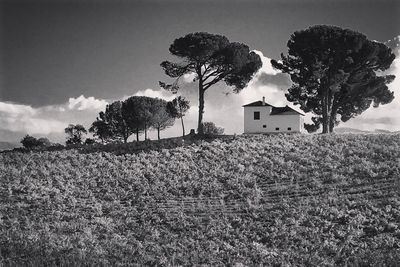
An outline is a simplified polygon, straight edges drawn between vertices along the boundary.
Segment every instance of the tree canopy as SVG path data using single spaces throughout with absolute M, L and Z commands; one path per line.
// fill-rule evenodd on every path
M 39 146 L 39 144 L 38 139 L 32 136 L 28 135 L 27 135 L 23 137 L 20 142 L 25 148 L 30 149 Z
M 148 109 L 149 111 L 149 104 L 146 97 L 140 96 L 133 96 L 126 99 L 123 103 L 122 108 L 122 112 L 126 121 L 127 125 L 132 128 L 132 132 L 136 133 L 136 140 L 139 141 L 139 135 L 143 132 L 145 132 L 145 140 L 147 137 L 147 128 L 149 114 Z
M 96 121 L 94 121 L 89 129 L 89 132 L 93 134 L 93 136 L 100 140 L 103 144 L 109 141 L 114 139 L 114 136 L 112 128 L 109 123 L 108 123 L 104 112 L 103 111 L 99 113 L 99 117 L 96 118 Z
M 141 131 L 145 132 L 145 139 L 147 139 L 147 131 L 152 128 L 157 130 L 158 134 L 158 138 L 160 138 L 160 131 L 166 129 L 174 124 L 174 119 L 167 111 L 167 101 L 162 99 L 149 97 L 145 96 L 133 96 L 123 101 L 123 113 L 126 118 L 127 122 L 137 133 Z
M 167 110 L 170 115 L 175 118 L 179 118 L 181 120 L 182 130 L 182 136 L 185 136 L 185 130 L 183 118 L 184 117 L 186 112 L 189 110 L 190 106 L 189 104 L 190 102 L 183 97 L 182 96 L 178 96 L 171 101 L 167 103 Z
M 167 112 L 167 101 L 161 99 L 142 96 L 132 96 L 123 101 L 116 101 L 108 105 L 107 106 L 105 111 L 100 112 L 96 120 L 92 124 L 91 128 L 89 130 L 96 137 L 103 142 L 118 141 L 123 141 L 126 143 L 128 139 L 132 134 L 136 134 L 137 142 L 139 139 L 139 135 L 144 132 L 145 134 L 145 139 L 147 139 L 147 131 L 152 128 L 156 129 L 158 133 L 158 137 L 160 137 L 160 131 L 172 126 L 175 118 Z
M 28 149 L 40 148 L 44 148 L 48 147 L 52 145 L 48 138 L 43 137 L 39 138 L 38 139 L 32 136 L 28 135 L 26 135 L 20 141 L 23 146 L 24 147 Z
M 167 109 L 168 103 L 168 102 L 162 99 L 155 98 L 154 100 L 153 98 L 153 105 L 151 106 L 152 114 L 151 122 L 152 128 L 153 128 L 158 131 L 157 132 L 158 139 L 160 139 L 160 131 L 164 130 L 174 125 L 175 119 L 175 117 L 170 114 Z
M 64 130 L 67 135 L 67 139 L 66 144 L 68 145 L 81 144 L 83 140 L 82 140 L 84 136 L 87 132 L 83 125 L 78 124 L 74 125 L 73 124 L 69 124 Z
M 108 130 L 112 137 L 111 138 L 112 141 L 117 141 L 122 140 L 126 143 L 129 136 L 131 136 L 134 131 L 134 129 L 131 124 L 128 123 L 127 115 L 123 109 L 123 101 L 116 101 L 106 106 L 105 112 L 99 114 L 100 119 L 108 126 Z
M 382 72 L 388 69 L 395 57 L 390 48 L 379 42 L 368 40 L 365 35 L 348 29 L 344 29 L 334 26 L 318 25 L 293 33 L 287 44 L 288 48 L 288 55 L 281 55 L 281 61 L 271 60 L 272 65 L 283 72 L 289 74 L 293 83 L 286 95 L 287 100 L 299 105 L 304 112 L 313 112 L 312 124 L 304 125 L 308 131 L 316 131 L 322 123 L 324 133 L 332 132 L 334 127 L 340 120 L 344 122 L 362 113 L 372 105 L 376 107 L 382 104 L 390 103 L 394 98 L 393 92 L 388 89 L 387 84 L 394 80 L 394 75 L 384 75 Z
M 203 124 L 202 124 L 204 108 L 204 94 L 208 88 L 221 81 L 225 82 L 228 86 L 232 86 L 235 93 L 240 92 L 247 84 L 262 65 L 260 57 L 254 52 L 249 50 L 248 46 L 244 44 L 235 42 L 230 42 L 225 36 L 207 33 L 208 32 L 195 32 L 174 40 L 169 49 L 171 54 L 182 59 L 179 63 L 167 61 L 162 61 L 161 66 L 167 75 L 175 79 L 171 85 L 160 81 L 160 86 L 175 93 L 179 88 L 179 79 L 184 75 L 190 73 L 195 73 L 194 81 L 198 81 L 199 101 L 198 128 L 198 133 L 203 135 Z

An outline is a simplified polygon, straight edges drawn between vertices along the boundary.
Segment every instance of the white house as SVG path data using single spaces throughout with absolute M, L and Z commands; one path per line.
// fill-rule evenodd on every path
M 282 107 L 275 107 L 265 102 L 265 97 L 263 97 L 261 101 L 257 101 L 243 106 L 244 108 L 244 133 L 276 133 L 281 132 L 285 133 L 294 132 L 304 132 L 303 121 L 303 114 L 293 109 L 288 106 Z

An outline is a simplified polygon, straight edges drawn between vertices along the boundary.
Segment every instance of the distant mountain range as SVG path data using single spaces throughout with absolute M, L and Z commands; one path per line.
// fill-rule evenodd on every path
M 334 128 L 334 132 L 337 133 L 371 133 L 371 131 L 367 131 L 354 128 L 346 127 L 341 127 L 339 128 Z
M 372 131 L 362 130 L 354 128 L 346 127 L 341 127 L 339 128 L 335 128 L 334 131 L 336 133 L 400 133 L 400 131 L 392 131 L 381 129 L 376 129 Z
M 10 150 L 14 148 L 22 146 L 19 143 L 5 142 L 0 141 L 0 151 L 6 150 Z

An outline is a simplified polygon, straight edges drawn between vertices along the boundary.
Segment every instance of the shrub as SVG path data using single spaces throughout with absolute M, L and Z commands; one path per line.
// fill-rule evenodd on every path
M 38 146 L 38 141 L 35 137 L 28 135 L 27 135 L 20 141 L 23 146 L 24 147 L 28 149 L 30 149 L 34 147 Z
M 216 126 L 213 122 L 204 122 L 203 124 L 203 128 L 204 134 L 209 135 L 222 135 L 224 132 L 224 128 Z
M 91 138 L 87 138 L 84 143 L 86 145 L 91 145 L 96 143 L 96 141 L 95 140 Z
M 38 139 L 32 136 L 28 135 L 26 135 L 21 141 L 22 144 L 24 148 L 31 150 L 31 149 L 35 149 L 48 148 L 52 145 L 48 138 L 42 137 Z
M 48 138 L 42 137 L 43 138 L 39 138 L 37 141 L 39 147 L 50 147 L 51 145 L 51 143 Z
M 68 137 L 66 143 L 67 146 L 82 144 L 82 140 L 84 135 L 87 134 L 87 130 L 81 125 L 79 124 L 75 125 L 71 124 L 66 128 L 64 130 Z

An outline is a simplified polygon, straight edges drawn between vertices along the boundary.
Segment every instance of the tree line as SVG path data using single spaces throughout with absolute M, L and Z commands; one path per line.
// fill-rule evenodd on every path
M 386 86 L 395 79 L 395 75 L 385 75 L 384 71 L 389 69 L 395 57 L 393 51 L 383 43 L 370 40 L 363 34 L 349 29 L 326 25 L 317 25 L 293 33 L 287 43 L 288 51 L 287 56 L 282 52 L 280 60 L 271 59 L 271 63 L 274 68 L 289 75 L 292 82 L 285 95 L 287 100 L 300 107 L 304 112 L 313 114 L 312 123 L 303 125 L 311 133 L 322 127 L 322 133 L 330 133 L 341 121 L 345 122 L 359 115 L 372 106 L 377 107 L 391 102 L 394 98 L 394 93 Z M 174 79 L 169 83 L 159 81 L 159 86 L 175 94 L 180 90 L 181 78 L 186 74 L 194 74 L 193 82 L 197 82 L 199 102 L 197 133 L 202 136 L 206 125 L 203 121 L 205 98 L 205 93 L 215 84 L 224 83 L 230 87 L 234 93 L 238 93 L 245 87 L 262 65 L 261 58 L 245 44 L 229 41 L 225 36 L 203 32 L 197 32 L 175 39 L 169 48 L 170 53 L 181 61 L 164 61 L 160 64 L 166 75 Z M 89 129 L 96 139 L 103 143 L 112 142 L 126 142 L 131 135 L 136 134 L 136 141 L 143 132 L 146 140 L 148 130 L 156 129 L 160 140 L 160 132 L 174 124 L 175 119 L 181 119 L 183 137 L 185 133 L 183 118 L 189 107 L 189 101 L 179 96 L 170 102 L 155 98 L 134 96 L 122 101 L 117 101 L 107 105 L 106 110 L 101 112 Z M 70 125 L 64 130 L 68 137 L 67 144 L 82 143 L 82 136 L 88 132 L 82 125 Z M 215 125 L 208 123 L 207 131 L 219 132 Z M 28 138 L 28 143 L 37 142 Z M 95 140 L 86 139 L 89 144 Z
M 160 139 L 160 132 L 174 125 L 175 119 L 180 119 L 182 126 L 182 134 L 184 137 L 185 133 L 183 118 L 189 107 L 189 101 L 183 97 L 179 96 L 171 101 L 167 101 L 162 99 L 143 96 L 132 96 L 125 100 L 121 101 L 116 101 L 106 106 L 105 111 L 101 111 L 98 116 L 89 129 L 89 132 L 102 143 L 115 142 L 122 142 L 126 143 L 128 139 L 131 135 L 135 135 L 138 142 L 139 136 L 144 133 L 144 139 L 148 140 L 148 130 L 156 130 L 158 139 Z M 77 130 L 77 133 L 82 131 Z
M 127 143 L 128 138 L 132 135 L 136 135 L 136 141 L 139 141 L 139 136 L 144 134 L 144 139 L 148 140 L 147 131 L 156 129 L 158 140 L 160 140 L 160 132 L 165 129 L 174 125 L 176 119 L 180 120 L 182 128 L 182 137 L 186 135 L 183 118 L 190 107 L 188 100 L 181 96 L 178 96 L 171 101 L 167 101 L 162 99 L 143 96 L 133 96 L 123 101 L 116 101 L 106 106 L 105 111 L 101 111 L 96 119 L 88 130 L 82 124 L 70 124 L 63 130 L 67 136 L 66 143 L 67 146 L 80 145 L 90 145 L 96 143 L 100 143 L 104 144 L 111 143 Z M 60 144 L 53 144 L 45 137 L 37 138 L 27 135 L 21 140 L 21 144 L 28 149 L 45 149 L 51 147 L 60 147 Z M 203 122 L 204 134 L 211 135 L 223 135 L 224 129 L 215 125 L 213 122 Z M 88 133 L 92 134 L 94 138 L 84 138 Z

